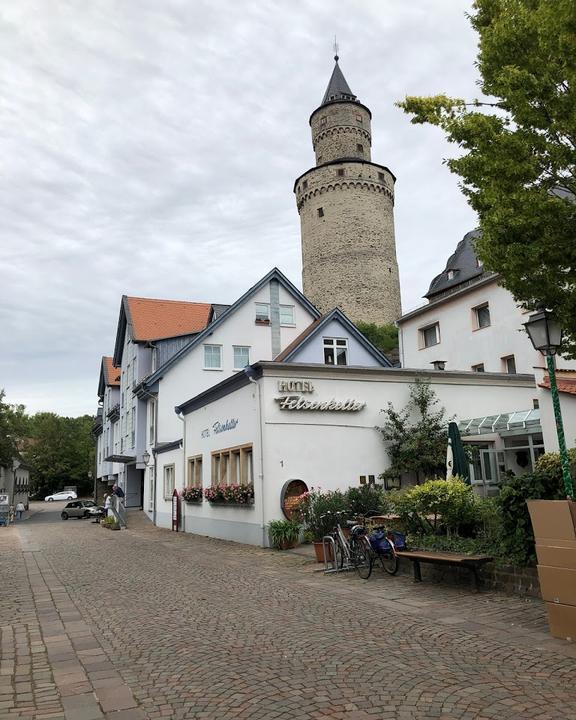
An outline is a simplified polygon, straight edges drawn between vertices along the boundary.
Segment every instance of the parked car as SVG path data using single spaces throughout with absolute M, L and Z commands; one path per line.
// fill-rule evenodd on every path
M 72 500 L 77 499 L 77 494 L 73 491 L 63 491 L 54 493 L 45 497 L 43 501 L 50 502 L 55 501 Z
M 72 517 L 81 518 L 93 518 L 101 516 L 103 513 L 103 509 L 90 500 L 77 500 L 68 503 L 61 513 L 62 520 L 66 520 Z

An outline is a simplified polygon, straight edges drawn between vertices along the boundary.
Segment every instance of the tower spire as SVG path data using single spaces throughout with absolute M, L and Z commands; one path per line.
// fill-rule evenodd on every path
M 334 51 L 334 59 L 337 64 L 340 56 L 338 54 L 339 48 L 336 35 L 334 37 L 334 43 L 333 47 Z
M 357 101 L 357 97 L 352 92 L 342 72 L 338 63 L 339 59 L 337 42 L 335 41 L 334 46 L 335 54 L 334 58 L 335 64 L 330 80 L 321 104 L 323 105 L 330 102 L 349 101 Z

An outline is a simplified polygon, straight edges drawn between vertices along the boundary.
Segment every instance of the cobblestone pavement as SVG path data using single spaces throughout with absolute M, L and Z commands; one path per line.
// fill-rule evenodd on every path
M 0 529 L 0 719 L 139 720 L 146 718 L 301 720 L 408 720 L 438 718 L 445 720 L 533 719 L 544 720 L 576 720 L 576 646 L 549 638 L 542 602 L 429 584 L 414 585 L 408 577 L 383 577 L 378 573 L 366 582 L 351 574 L 324 576 L 302 557 L 155 529 L 140 514 L 131 516 L 131 530 L 113 533 L 87 521 L 60 521 L 57 508 L 41 506 L 33 517 L 14 528 Z

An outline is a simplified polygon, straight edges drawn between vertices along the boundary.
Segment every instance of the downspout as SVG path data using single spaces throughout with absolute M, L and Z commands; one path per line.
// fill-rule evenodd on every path
M 257 404 L 258 416 L 259 438 L 259 474 L 258 474 L 261 503 L 261 521 L 262 543 L 262 547 L 267 547 L 267 542 L 265 520 L 264 487 L 264 481 L 263 464 L 264 460 L 263 453 L 263 434 L 262 411 L 262 403 L 260 383 L 253 376 L 254 370 L 250 367 L 244 370 L 249 381 L 257 386 L 257 392 L 258 400 Z
M 187 472 L 186 459 L 186 417 L 184 413 L 176 406 L 175 412 L 179 420 L 181 420 L 183 424 L 183 439 L 182 443 L 183 455 L 183 464 L 184 486 L 186 486 L 186 476 Z M 182 532 L 186 532 L 185 524 L 185 514 L 184 507 L 185 503 L 181 503 Z

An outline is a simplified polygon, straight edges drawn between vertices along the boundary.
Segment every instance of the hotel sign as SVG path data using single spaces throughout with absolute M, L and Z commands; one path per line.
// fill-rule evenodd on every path
M 303 396 L 298 393 L 313 393 L 314 387 L 310 381 L 294 380 L 287 381 L 283 380 L 278 382 L 278 390 L 281 392 L 289 392 L 295 394 L 287 394 L 274 399 L 279 403 L 280 410 L 293 411 L 340 412 L 356 412 L 361 410 L 366 406 L 365 402 L 354 399 L 348 399 L 340 401 L 333 398 L 325 401 L 321 400 L 313 400 Z

